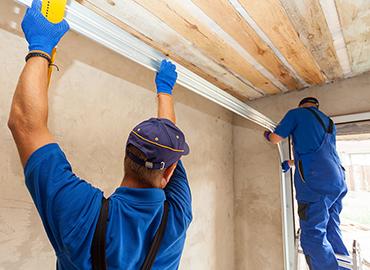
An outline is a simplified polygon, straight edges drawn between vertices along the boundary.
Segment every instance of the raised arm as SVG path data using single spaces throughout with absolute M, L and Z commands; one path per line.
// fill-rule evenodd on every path
M 161 64 L 160 69 L 157 74 L 155 80 L 157 88 L 158 106 L 158 118 L 165 118 L 171 121 L 176 124 L 176 119 L 175 115 L 174 104 L 172 94 L 172 90 L 176 82 L 177 76 L 176 70 L 176 66 L 169 61 L 163 60 Z
M 28 8 L 22 23 L 22 28 L 29 46 L 29 50 L 28 59 L 19 79 L 14 96 L 9 117 L 8 124 L 18 149 L 22 164 L 25 165 L 30 155 L 37 149 L 44 145 L 54 141 L 53 137 L 47 128 L 48 112 L 48 70 L 51 54 L 53 49 L 69 28 L 68 24 L 64 21 L 58 24 L 52 24 L 40 13 L 41 5 L 41 0 L 34 0 L 31 8 Z

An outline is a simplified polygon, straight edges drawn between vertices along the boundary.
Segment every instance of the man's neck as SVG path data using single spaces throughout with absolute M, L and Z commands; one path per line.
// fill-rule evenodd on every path
M 151 188 L 153 187 L 146 184 L 143 184 L 141 181 L 136 178 L 125 175 L 121 183 L 120 187 L 137 188 Z

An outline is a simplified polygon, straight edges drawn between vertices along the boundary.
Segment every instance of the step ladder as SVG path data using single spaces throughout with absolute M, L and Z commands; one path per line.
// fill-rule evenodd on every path
M 351 256 L 347 256 L 336 254 L 336 257 L 338 261 L 339 266 L 343 267 L 347 269 L 356 270 L 363 270 L 363 261 L 361 257 L 359 241 L 355 240 L 353 242 Z M 300 245 L 300 235 L 301 233 L 300 228 L 297 232 L 295 239 L 296 254 L 295 255 L 296 262 L 295 263 L 295 268 L 296 270 L 300 270 L 302 269 L 298 269 L 299 265 L 299 259 L 298 259 L 300 254 L 304 254 L 302 249 Z

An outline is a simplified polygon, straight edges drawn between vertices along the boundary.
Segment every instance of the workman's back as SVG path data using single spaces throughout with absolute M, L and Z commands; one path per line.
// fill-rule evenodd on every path
M 106 246 L 107 270 L 140 269 L 147 254 L 153 238 L 160 224 L 166 198 L 169 203 L 169 213 L 165 233 L 152 269 L 177 269 L 183 248 L 187 229 L 192 219 L 191 202 L 191 195 L 185 171 L 181 161 L 179 161 L 174 174 L 164 190 L 157 188 L 135 188 L 121 187 L 117 188 L 110 198 L 106 238 Z M 98 189 L 74 175 L 72 169 L 63 152 L 57 144 L 48 144 L 35 151 L 29 159 L 25 168 L 26 183 L 39 212 L 46 231 L 58 258 L 58 270 L 92 269 L 90 250 L 95 229 L 98 219 L 103 193 Z
M 320 123 L 313 113 L 305 108 L 300 107 L 290 110 L 284 117 L 276 128 L 274 133 L 284 138 L 292 135 L 293 139 L 293 144 L 296 152 L 303 154 L 315 152 L 320 146 L 325 136 L 325 131 Z M 329 118 L 315 106 L 311 106 L 310 109 L 315 111 L 322 120 L 325 126 L 325 127 L 329 127 Z M 336 130 L 334 124 L 333 134 L 335 139 Z

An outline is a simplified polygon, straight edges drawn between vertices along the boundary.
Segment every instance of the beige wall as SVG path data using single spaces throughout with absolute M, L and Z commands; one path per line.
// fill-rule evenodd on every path
M 57 140 L 61 144 L 78 175 L 106 191 L 106 195 L 110 194 L 120 183 L 122 176 L 123 146 L 130 129 L 139 122 L 156 114 L 156 96 L 154 90 L 154 73 L 111 52 L 74 33 L 70 32 L 60 45 L 57 58 L 61 72 L 54 72 L 50 92 L 50 127 Z M 233 217 L 233 161 L 232 138 L 232 114 L 218 106 L 180 87 L 175 87 L 175 95 L 178 124 L 185 132 L 191 148 L 191 154 L 184 159 L 193 194 L 194 219 L 189 231 L 180 269 L 214 269 L 218 270 L 233 269 L 234 258 Z M 39 218 L 24 184 L 23 176 L 16 149 L 6 125 L 12 95 L 27 52 L 25 41 L 19 36 L 8 31 L 9 17 L 18 18 L 12 13 L 13 1 L 9 0 L 0 2 L 0 60 L 0 191 L 0 270 L 35 269 L 54 269 L 55 263 L 54 254 L 44 232 Z
M 234 117 L 233 139 L 234 147 L 234 179 L 235 201 L 235 251 L 236 265 L 235 269 L 240 270 L 271 270 L 269 269 L 279 270 L 283 269 L 283 251 L 281 222 L 280 185 L 280 169 L 278 165 L 278 152 L 276 147 L 265 142 L 262 136 L 263 130 L 262 128 L 240 117 Z
M 277 122 L 281 120 L 285 113 L 290 109 L 296 107 L 301 99 L 308 96 L 314 96 L 318 98 L 320 102 L 320 109 L 324 112 L 331 116 L 364 112 L 370 111 L 370 72 L 368 72 L 353 78 L 339 81 L 318 87 L 314 87 L 306 90 L 292 92 L 282 95 L 269 97 L 251 102 L 248 104 L 250 105 L 272 119 Z

